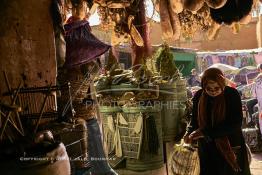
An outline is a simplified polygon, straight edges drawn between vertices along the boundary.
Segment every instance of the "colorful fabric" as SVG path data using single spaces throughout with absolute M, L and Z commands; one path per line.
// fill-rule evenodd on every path
M 259 116 L 258 123 L 259 121 L 260 134 L 262 134 L 262 113 L 260 113 Z
M 253 85 L 252 90 L 253 97 L 257 98 L 258 102 L 259 111 L 261 114 L 262 110 L 262 73 L 260 73 L 255 80 Z

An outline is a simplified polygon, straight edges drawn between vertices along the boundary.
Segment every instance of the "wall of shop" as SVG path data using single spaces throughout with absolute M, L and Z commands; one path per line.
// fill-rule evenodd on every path
M 0 60 L 0 80 L 2 81 L 0 84 L 0 95 L 7 90 L 4 80 L 3 71 L 5 71 L 9 80 L 11 88 L 17 88 L 19 83 L 22 81 L 24 86 L 30 87 L 35 86 L 45 86 L 51 83 L 55 85 L 56 75 L 55 48 L 52 22 L 49 8 L 50 6 L 51 0 L 17 0 L 13 1 L 7 0 L 2 0 L 0 7 Z
M 182 38 L 178 41 L 167 41 L 170 45 L 176 47 L 189 48 L 201 50 L 208 50 L 212 51 L 221 50 L 250 49 L 259 48 L 256 29 L 257 27 L 257 19 L 255 19 L 247 25 L 242 25 L 238 34 L 233 34 L 232 29 L 226 26 L 222 26 L 216 39 L 217 40 L 207 40 L 206 33 L 197 33 L 193 39 L 194 40 L 186 40 Z M 152 45 L 158 45 L 163 43 L 163 41 L 160 36 L 161 36 L 161 27 L 159 23 L 155 22 L 150 23 L 151 26 L 150 37 Z M 111 34 L 100 29 L 99 26 L 93 26 L 92 31 L 98 38 L 106 42 L 110 43 L 110 36 Z
M 256 28 L 256 34 L 258 43 L 258 47 L 262 47 L 262 17 L 260 14 Z
M 194 40 L 186 40 L 182 38 L 178 41 L 167 41 L 169 44 L 176 47 L 189 48 L 201 50 L 207 50 L 214 51 L 219 50 L 252 49 L 256 48 L 258 47 L 258 43 L 257 39 L 256 32 L 257 19 L 254 19 L 253 21 L 246 25 L 241 25 L 239 34 L 233 34 L 232 29 L 226 26 L 222 26 L 216 39 L 217 40 L 207 40 L 206 33 L 197 33 L 193 39 Z M 161 36 L 161 27 L 159 23 L 153 22 L 151 22 L 151 35 L 150 33 L 152 45 L 153 44 L 160 44 L 163 42 L 160 36 Z
M 196 60 L 197 64 L 197 67 L 200 72 L 204 70 L 213 64 L 220 63 L 229 65 L 240 68 L 242 67 L 249 66 L 256 66 L 257 64 L 255 57 L 259 53 L 251 53 L 253 52 L 247 53 L 239 53 L 235 52 L 237 53 L 230 53 L 232 54 L 224 53 L 213 53 L 197 54 Z
M 258 23 L 258 19 L 254 18 L 249 24 L 240 26 L 240 30 L 238 34 L 233 34 L 232 29 L 226 26 L 222 26 L 216 39 L 217 40 L 208 40 L 205 33 L 197 33 L 193 39 L 194 40 L 186 40 L 181 37 L 179 41 L 167 41 L 170 45 L 176 47 L 196 49 L 202 51 L 209 51 L 230 50 L 234 50 L 251 49 L 258 48 L 260 39 L 262 35 L 259 34 L 262 32 L 259 27 L 262 23 Z M 151 21 L 150 25 L 151 27 L 150 36 L 152 45 L 158 45 L 163 43 L 163 41 L 160 36 L 161 36 L 161 28 L 160 23 L 155 22 Z M 93 33 L 99 38 L 106 42 L 110 43 L 110 33 L 104 31 L 99 28 L 99 26 L 93 26 Z M 256 30 L 258 26 L 258 31 Z M 260 44 L 261 46 L 261 41 Z

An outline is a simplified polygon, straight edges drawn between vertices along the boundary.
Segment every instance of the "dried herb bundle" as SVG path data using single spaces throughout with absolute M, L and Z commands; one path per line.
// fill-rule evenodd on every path
M 188 39 L 192 39 L 197 31 L 201 31 L 205 32 L 210 28 L 212 21 L 211 17 L 210 16 L 210 12 L 209 8 L 206 4 L 195 14 L 188 10 L 185 10 L 185 9 L 180 13 L 178 14 L 180 22 L 181 22 L 181 33 L 184 38 Z
M 157 67 L 160 74 L 164 80 L 175 80 L 178 76 L 179 78 L 179 71 L 176 66 L 174 62 L 173 54 L 171 53 L 168 45 L 166 44 L 165 44 L 157 51 L 156 60 L 156 67 Z

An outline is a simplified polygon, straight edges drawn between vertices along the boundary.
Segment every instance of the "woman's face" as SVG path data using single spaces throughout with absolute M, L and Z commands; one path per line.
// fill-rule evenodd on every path
M 208 95 L 212 97 L 215 97 L 221 94 L 223 90 L 219 85 L 217 82 L 211 80 L 210 79 L 207 83 L 205 90 Z

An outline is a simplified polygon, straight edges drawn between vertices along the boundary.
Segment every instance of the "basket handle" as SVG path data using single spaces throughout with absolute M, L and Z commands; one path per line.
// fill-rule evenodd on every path
M 181 144 L 180 142 L 181 146 L 182 146 L 187 149 L 191 151 L 196 151 L 198 147 L 197 142 L 195 142 L 191 144 L 185 143 L 183 138 L 182 140 L 181 138 Z

